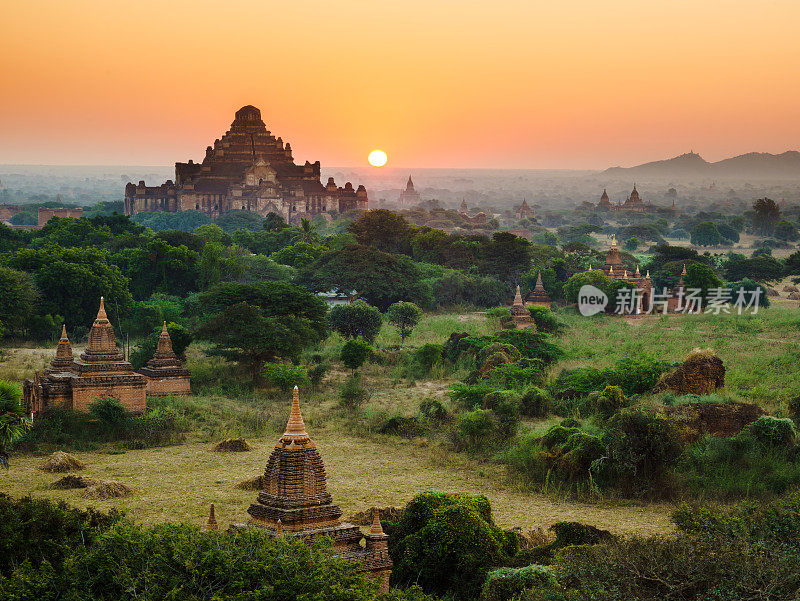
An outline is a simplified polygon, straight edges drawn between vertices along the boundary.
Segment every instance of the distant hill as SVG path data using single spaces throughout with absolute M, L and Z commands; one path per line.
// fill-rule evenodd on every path
M 708 162 L 697 153 L 691 152 L 669 159 L 651 162 L 629 168 L 615 167 L 604 170 L 603 175 L 622 176 L 668 177 L 770 178 L 800 178 L 800 151 L 788 151 L 777 155 L 768 153 L 749 153 L 715 162 Z

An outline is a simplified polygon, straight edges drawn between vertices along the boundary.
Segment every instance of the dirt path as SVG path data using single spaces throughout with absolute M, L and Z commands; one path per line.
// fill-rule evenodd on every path
M 417 492 L 431 490 L 485 494 L 491 501 L 496 521 L 503 527 L 520 526 L 524 529 L 546 527 L 559 520 L 581 521 L 618 533 L 654 534 L 672 531 L 669 515 L 673 507 L 667 504 L 625 505 L 577 503 L 539 494 L 523 493 L 503 486 L 502 467 L 478 464 L 459 458 L 436 454 L 435 450 L 398 439 L 384 443 L 341 435 L 319 428 L 314 436 L 326 466 L 330 491 L 346 516 L 374 505 L 402 506 Z M 82 499 L 80 490 L 52 491 L 46 487 L 60 476 L 37 470 L 43 458 L 34 456 L 13 457 L 10 471 L 0 474 L 0 490 L 15 496 L 28 494 L 64 500 L 81 508 L 90 505 L 106 510 L 115 507 L 126 510 L 131 518 L 139 522 L 185 521 L 199 525 L 204 522 L 211 502 L 216 504 L 218 521 L 223 525 L 247 520 L 246 509 L 256 496 L 255 492 L 236 489 L 234 484 L 262 472 L 273 445 L 266 441 L 250 441 L 254 449 L 244 453 L 214 453 L 209 451 L 210 444 L 188 444 L 157 449 L 135 450 L 117 455 L 94 452 L 74 453 L 87 465 L 84 475 L 103 480 L 118 480 L 135 488 L 134 497 L 101 501 Z

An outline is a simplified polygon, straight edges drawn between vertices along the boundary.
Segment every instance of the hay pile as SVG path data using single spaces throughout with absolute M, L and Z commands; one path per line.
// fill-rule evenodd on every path
M 725 372 L 726 370 L 721 359 L 710 349 L 693 349 L 684 361 L 676 370 L 662 375 L 655 387 L 654 391 L 669 390 L 679 394 L 693 394 L 700 395 L 709 394 L 724 386 Z
M 98 484 L 98 481 L 91 478 L 73 474 L 69 474 L 52 483 L 49 488 L 56 490 L 79 489 L 87 488 Z
M 767 288 L 766 295 L 769 297 L 780 297 L 779 293 L 776 289 L 772 288 Z
M 729 403 L 689 403 L 671 407 L 664 407 L 659 409 L 660 413 L 669 420 L 684 443 L 691 444 L 706 435 L 722 438 L 726 438 L 736 435 L 747 425 L 753 422 L 766 413 L 761 407 L 751 404 L 736 402 Z
M 266 484 L 265 477 L 262 475 L 243 481 L 236 485 L 236 488 L 244 490 L 263 490 Z
M 397 523 L 403 516 L 405 510 L 404 508 L 388 506 L 390 507 L 380 508 L 378 509 L 381 522 L 382 521 L 387 521 Z M 349 517 L 347 521 L 350 523 L 361 526 L 368 526 L 372 524 L 373 518 L 373 513 L 371 507 L 370 509 L 356 513 Z
M 800 291 L 796 286 L 790 285 L 785 285 L 782 290 L 785 292 L 800 292 Z
M 123 483 L 112 481 L 102 482 L 96 485 L 87 488 L 83 494 L 83 497 L 93 499 L 103 499 L 127 497 L 133 495 L 133 490 Z
M 791 292 L 788 296 L 787 298 L 791 300 L 800 300 L 800 292 Z
M 211 448 L 211 451 L 216 452 L 244 452 L 252 450 L 250 446 L 244 438 L 234 438 L 232 439 L 226 439 L 218 443 Z
M 44 471 L 52 473 L 62 473 L 80 470 L 85 468 L 84 464 L 73 456 L 62 451 L 58 451 L 50 455 L 47 459 L 39 468 Z

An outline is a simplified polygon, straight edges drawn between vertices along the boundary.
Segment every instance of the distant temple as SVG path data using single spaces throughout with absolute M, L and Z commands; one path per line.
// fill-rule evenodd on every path
M 524 198 L 521 205 L 514 207 L 514 213 L 517 219 L 530 218 L 535 218 L 535 210 L 530 207 Z
M 597 207 L 600 210 L 608 211 L 613 209 L 613 208 L 606 190 L 604 187 L 603 193 Z
M 146 395 L 189 394 L 190 372 L 183 368 L 175 355 L 165 326 L 161 334 L 155 356 L 140 373 L 136 372 L 117 347 L 115 334 L 104 307 L 104 301 L 101 296 L 99 311 L 88 335 L 88 346 L 78 359 L 74 358 L 70 342 L 64 325 L 54 358 L 44 373 L 35 372 L 33 380 L 25 379 L 23 387 L 23 403 L 26 414 L 38 414 L 52 408 L 59 408 L 87 412 L 97 399 L 105 397 L 117 398 L 126 410 L 139 415 L 146 411 Z
M 342 512 L 326 489 L 326 475 L 323 463 L 315 444 L 307 434 L 300 409 L 298 390 L 295 386 L 290 414 L 285 432 L 278 441 L 268 460 L 264 475 L 264 487 L 248 510 L 251 525 L 270 529 L 274 536 L 292 535 L 307 539 L 328 537 L 332 539 L 337 557 L 359 563 L 358 571 L 367 573 L 381 580 L 382 591 L 387 591 L 392 565 L 388 552 L 388 536 L 383 533 L 377 511 L 373 511 L 373 524 L 369 534 L 363 535 L 358 526 L 340 521 Z M 361 546 L 361 538 L 365 539 L 365 546 Z
M 635 284 L 637 301 L 636 305 L 629 313 L 639 314 L 647 310 L 653 298 L 653 284 L 648 271 L 645 277 L 641 276 L 638 265 L 634 273 L 629 273 L 626 267 L 624 267 L 621 254 L 617 246 L 616 237 L 612 236 L 611 246 L 607 253 L 605 265 L 601 269 L 603 273 L 613 280 L 619 280 Z
M 624 203 L 620 204 L 619 203 L 613 208 L 618 211 L 635 212 L 645 212 L 651 210 L 651 206 L 649 202 L 645 203 L 641 200 L 640 196 L 635 184 L 634 185 L 633 190 Z
M 420 195 L 415 189 L 411 176 L 409 176 L 405 190 L 401 191 L 398 201 L 400 204 L 407 205 L 417 205 L 420 201 Z
M 173 211 L 198 210 L 213 218 L 232 210 L 247 210 L 265 216 L 269 213 L 278 213 L 288 221 L 297 221 L 300 217 L 368 208 L 367 190 L 361 184 L 356 190 L 349 182 L 339 188 L 331 177 L 324 186 L 320 180 L 320 162 L 295 165 L 290 145 L 273 136 L 262 121 L 259 109 L 249 105 L 238 110 L 229 130 L 211 146 L 207 147 L 205 157 L 201 163 L 175 163 L 175 181 L 170 180 L 159 186 L 146 186 L 143 180 L 139 184 L 127 183 L 125 191 L 125 215 L 132 215 L 145 211 Z
M 545 289 L 542 282 L 541 275 L 541 271 L 537 275 L 537 280 L 533 291 L 528 292 L 525 298 L 525 306 L 541 306 L 550 308 L 552 304 L 552 301 Z

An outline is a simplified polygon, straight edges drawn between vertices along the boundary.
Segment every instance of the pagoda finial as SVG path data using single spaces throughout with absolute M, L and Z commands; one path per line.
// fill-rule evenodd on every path
M 65 323 L 62 326 L 62 332 L 60 338 L 60 342 L 69 342 L 68 339 Z
M 282 439 L 298 440 L 310 438 L 308 436 L 300 409 L 299 396 L 299 389 L 295 385 L 293 392 L 293 397 L 291 411 L 284 435 Z
M 219 528 L 218 524 L 215 518 L 215 504 L 211 502 L 209 515 L 205 530 L 210 531 L 217 531 Z
M 282 537 L 283 535 L 283 527 L 282 520 L 279 518 L 276 523 L 275 536 L 278 537 Z
M 613 275 L 613 265 L 609 266 L 609 274 L 610 276 Z
M 165 322 L 164 320 L 163 323 L 161 334 L 164 335 L 164 334 L 168 335 L 167 324 L 166 320 Z
M 640 273 L 639 267 L 637 264 L 635 275 L 637 276 L 635 277 L 640 277 L 641 274 Z
M 380 515 L 379 511 L 377 507 L 372 507 L 373 518 L 370 533 L 372 535 L 380 535 L 384 534 L 380 520 Z
M 100 305 L 96 319 L 96 321 L 108 321 L 108 320 L 104 305 L 104 298 L 105 297 L 101 296 L 100 301 Z
M 650 279 L 649 269 L 646 274 L 645 279 Z
M 541 271 L 538 271 L 537 275 L 537 279 L 535 287 L 537 289 L 543 288 L 543 285 L 541 275 Z
M 624 276 L 622 277 L 627 278 L 628 276 L 626 267 L 624 271 Z
M 513 304 L 516 305 L 521 305 L 523 304 L 520 287 L 521 286 L 517 285 L 516 290 L 515 296 Z
M 683 276 L 687 275 L 686 265 L 684 263 L 683 268 L 681 274 Z
M 612 247 L 616 247 L 617 245 L 615 234 L 612 234 L 612 240 L 611 245 Z

